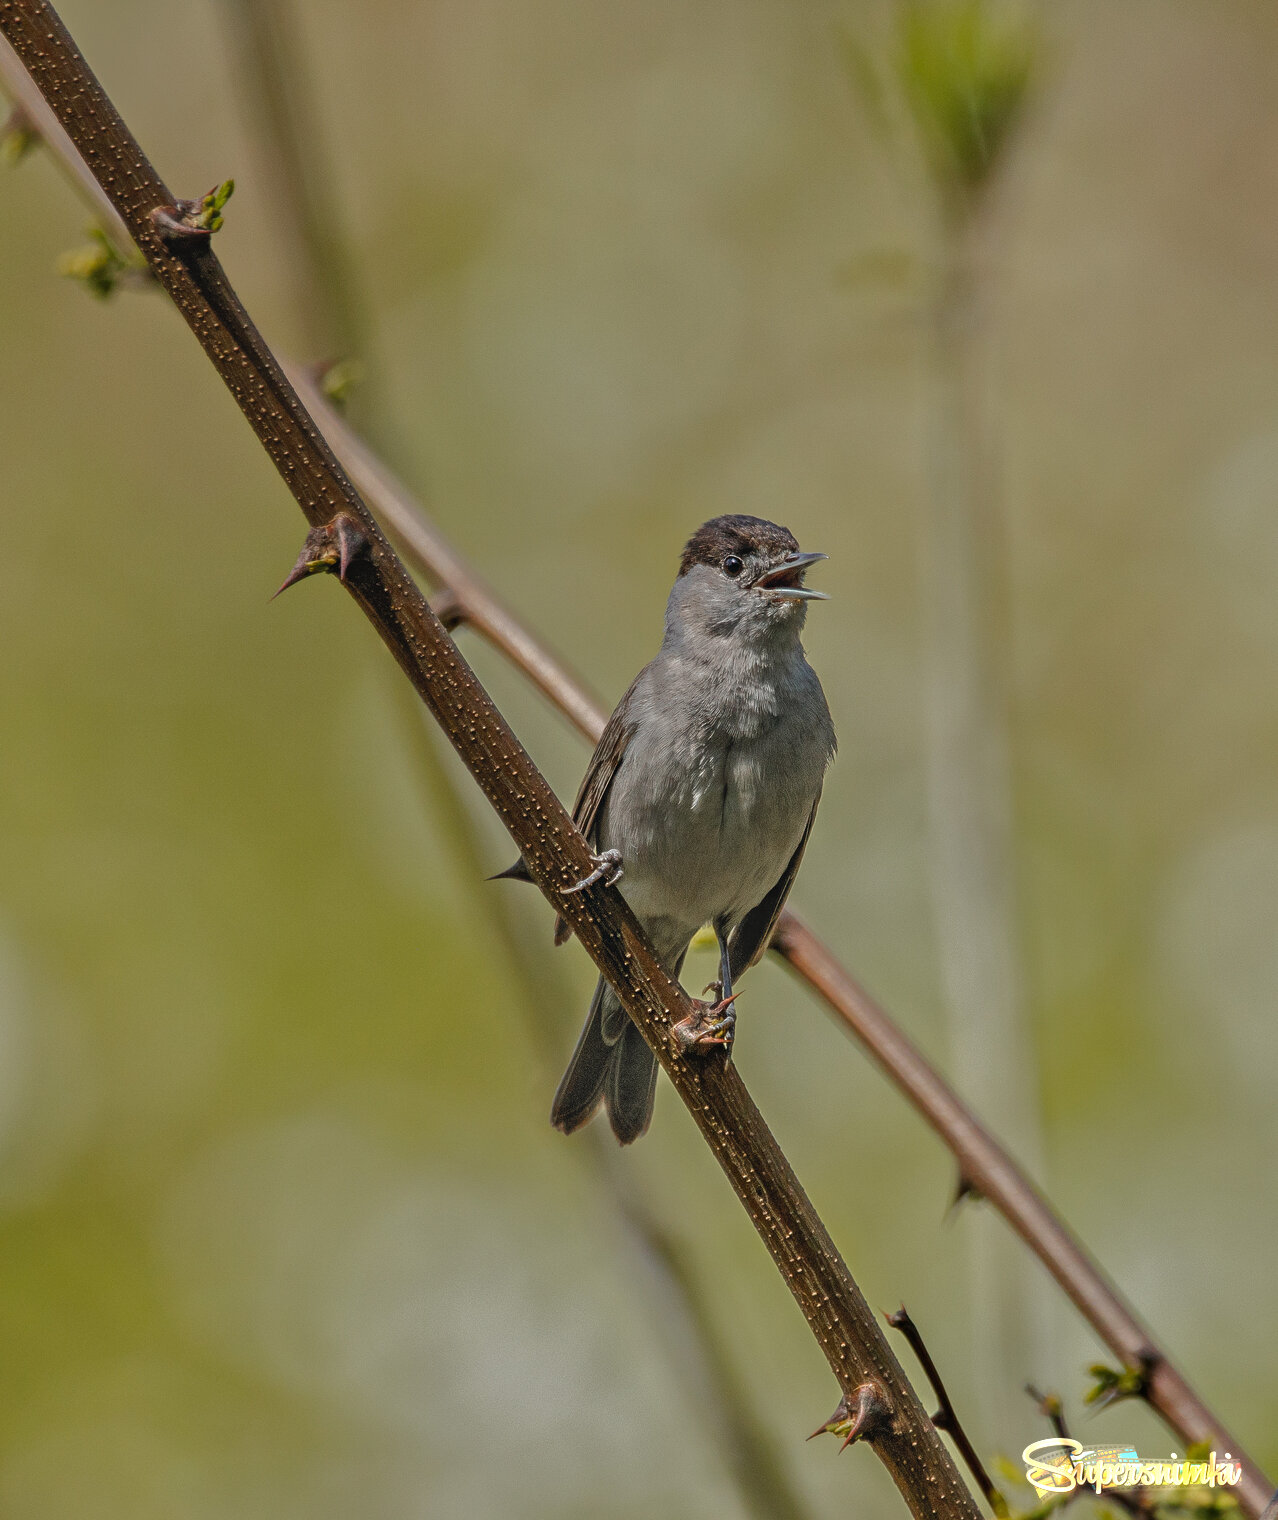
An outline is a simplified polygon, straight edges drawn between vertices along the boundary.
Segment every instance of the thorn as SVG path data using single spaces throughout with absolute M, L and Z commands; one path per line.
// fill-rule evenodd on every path
M 340 512 L 328 523 L 312 528 L 307 535 L 303 549 L 291 571 L 272 598 L 314 573 L 336 569 L 340 580 L 345 583 L 350 565 L 357 556 L 369 547 L 368 540 L 360 524 L 348 513 Z
M 871 1380 L 858 1385 L 850 1397 L 844 1393 L 830 1418 L 815 1430 L 807 1440 L 826 1432 L 844 1436 L 840 1450 L 860 1440 L 872 1440 L 890 1427 L 891 1411 L 887 1398 L 880 1385 Z
M 447 631 L 451 632 L 467 620 L 466 610 L 454 591 L 450 588 L 445 587 L 440 589 L 430 601 L 431 610 Z
M 486 878 L 487 881 L 512 880 L 531 882 L 532 878 L 524 859 L 521 855 L 514 864 L 504 870 Z
M 358 522 L 347 513 L 339 512 L 332 521 L 330 527 L 335 529 L 338 548 L 338 578 L 345 584 L 350 564 L 359 554 L 368 548 L 368 540 Z
M 946 1211 L 946 1218 L 952 1217 L 967 1199 L 977 1203 L 983 1200 L 983 1195 L 972 1180 L 960 1169 L 954 1193 Z
M 847 1423 L 849 1419 L 847 1398 L 847 1394 L 842 1394 L 833 1414 L 806 1438 L 809 1441 L 824 1433 L 832 1433 L 836 1427 Z
M 198 203 L 190 201 L 178 201 L 171 206 L 153 208 L 149 217 L 162 240 L 170 246 L 193 240 L 205 241 L 211 236 L 210 229 L 194 225 L 194 216 Z
M 155 207 L 150 214 L 150 219 L 162 240 L 173 249 L 189 246 L 194 242 L 205 243 L 223 224 L 222 210 L 234 190 L 234 180 L 227 180 L 198 199 L 175 201 L 172 205 Z
M 890 1411 L 886 1398 L 878 1384 L 868 1382 L 859 1385 L 855 1392 L 856 1401 L 850 1426 L 841 1446 L 840 1451 L 861 1439 L 872 1439 L 890 1425 Z

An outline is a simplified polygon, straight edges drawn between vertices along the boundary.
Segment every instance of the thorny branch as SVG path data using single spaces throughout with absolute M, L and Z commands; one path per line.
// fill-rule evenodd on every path
M 1228 1448 L 1245 1471 L 1235 1495 L 1250 1520 L 1278 1520 L 1278 1498 L 1268 1480 L 1174 1366 L 1102 1270 L 998 1140 L 967 1107 L 925 1056 L 794 912 L 784 912 L 771 947 L 821 999 L 947 1146 L 958 1162 L 961 1191 L 983 1198 L 1005 1218 L 1127 1370 L 1148 1369 L 1139 1394 L 1185 1444 L 1212 1442 Z M 438 532 L 412 494 L 374 456 L 327 401 L 313 373 L 289 365 L 288 376 L 343 467 L 411 559 L 439 588 L 435 606 L 451 628 L 465 622 L 507 657 L 588 740 L 596 740 L 608 715 L 581 682 L 509 611 Z M 79 147 L 4 41 L 9 10 L 44 11 L 49 8 L 5 1 L 0 12 L 0 81 L 95 208 L 104 228 L 123 254 L 133 249 L 134 233 L 85 162 Z
M 866 1407 L 861 1435 L 884 1463 L 914 1516 L 974 1520 L 977 1508 L 861 1294 L 733 1066 L 720 1057 L 690 1061 L 671 1028 L 695 1012 L 690 1000 L 659 962 L 623 899 L 602 887 L 569 897 L 562 890 L 590 870 L 587 844 L 446 633 L 319 433 L 232 289 L 206 237 L 167 241 L 156 218 L 175 218 L 175 202 L 45 0 L 0 0 L 0 30 L 9 41 L 237 401 L 311 525 L 306 549 L 315 563 L 334 568 L 407 675 L 502 819 L 539 888 L 564 916 L 652 1047 L 737 1193 L 802 1310 L 845 1395 Z
M 933 1424 L 951 1437 L 996 1517 L 1006 1517 L 1009 1512 L 1005 1498 L 993 1482 L 961 1422 L 922 1334 L 902 1304 L 899 1309 L 886 1315 L 888 1324 L 902 1332 L 923 1369 L 939 1405 L 932 1417 Z

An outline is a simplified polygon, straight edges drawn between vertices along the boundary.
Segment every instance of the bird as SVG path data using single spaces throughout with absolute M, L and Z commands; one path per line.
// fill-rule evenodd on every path
M 709 924 L 720 952 L 715 1005 L 699 1004 L 696 1028 L 680 1032 L 686 1044 L 730 1051 L 735 1032 L 735 983 L 762 956 L 798 871 L 837 742 L 825 694 L 800 642 L 809 602 L 828 598 L 804 584 L 807 569 L 828 556 L 802 550 L 789 529 L 757 517 L 730 513 L 705 522 L 687 541 L 667 604 L 661 649 L 630 685 L 599 739 L 574 803 L 573 819 L 590 846 L 593 871 L 563 891 L 574 894 L 601 881 L 619 891 L 644 928 L 663 964 L 678 976 L 692 939 Z M 580 1037 L 552 1102 L 552 1124 L 567 1135 L 581 1127 L 603 1106 L 617 1140 L 627 1145 L 646 1133 L 653 1112 L 658 1061 L 610 986 L 600 978 Z M 528 879 L 522 860 L 501 875 Z M 560 918 L 554 940 L 561 944 L 571 932 Z

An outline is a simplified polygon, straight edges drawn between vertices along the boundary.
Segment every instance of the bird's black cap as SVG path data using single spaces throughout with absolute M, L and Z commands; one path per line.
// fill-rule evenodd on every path
M 790 530 L 766 520 L 744 514 L 728 514 L 711 519 L 695 531 L 684 548 L 679 573 L 681 577 L 697 564 L 720 565 L 726 556 L 734 554 L 742 557 L 760 553 L 769 559 L 778 559 L 787 554 L 799 552 L 799 545 Z

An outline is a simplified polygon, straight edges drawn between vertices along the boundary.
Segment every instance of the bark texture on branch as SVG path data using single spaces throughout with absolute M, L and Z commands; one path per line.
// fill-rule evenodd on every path
M 732 1065 L 720 1059 L 688 1060 L 670 1028 L 692 1012 L 691 1001 L 655 958 L 636 921 L 616 894 L 599 888 L 565 899 L 561 889 L 588 872 L 588 848 L 568 815 L 489 699 L 348 480 L 231 288 L 206 237 L 169 244 L 158 233 L 154 213 L 173 215 L 175 201 L 112 106 L 52 8 L 41 0 L 0 0 L 0 27 L 221 375 L 312 525 L 311 545 L 335 558 L 340 551 L 345 583 L 448 736 L 507 827 L 538 885 L 566 918 L 654 1049 L 773 1257 L 846 1395 L 870 1384 L 881 1401 L 882 1415 L 864 1437 L 888 1469 L 915 1516 L 976 1520 L 977 1508 L 831 1240 Z

